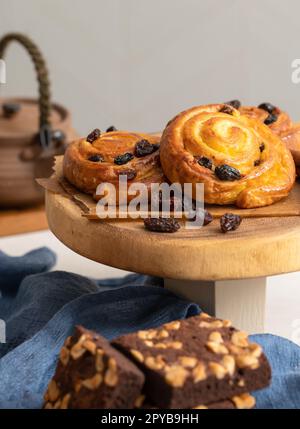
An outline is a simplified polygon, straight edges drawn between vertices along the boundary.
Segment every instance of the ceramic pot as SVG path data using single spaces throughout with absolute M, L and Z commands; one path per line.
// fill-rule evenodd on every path
M 34 180 L 39 177 L 46 177 L 50 175 L 55 155 L 62 154 L 67 144 L 78 136 L 73 129 L 71 123 L 71 117 L 69 111 L 59 104 L 51 103 L 50 96 L 48 73 L 45 62 L 37 46 L 26 36 L 14 33 L 6 36 L 0 40 L 0 57 L 2 59 L 7 46 L 14 41 L 19 42 L 29 53 L 35 65 L 39 87 L 39 99 L 12 98 L 0 99 L 0 208 L 21 207 L 41 203 L 44 197 L 43 189 Z

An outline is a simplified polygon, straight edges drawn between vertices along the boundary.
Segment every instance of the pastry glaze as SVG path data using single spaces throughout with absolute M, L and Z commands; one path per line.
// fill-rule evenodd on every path
M 279 135 L 282 140 L 286 145 L 291 152 L 295 162 L 296 166 L 299 167 L 300 165 L 300 123 L 295 123 L 297 124 L 294 124 L 288 129 L 280 133 Z M 299 168 L 296 169 L 299 170 Z
M 84 138 L 75 141 L 69 145 L 65 153 L 63 165 L 63 170 L 65 178 L 78 189 L 82 191 L 93 195 L 95 199 L 98 199 L 95 193 L 98 185 L 105 182 L 114 184 L 118 190 L 119 176 L 122 174 L 130 174 L 134 172 L 135 176 L 131 181 L 128 175 L 128 186 L 132 183 L 138 182 L 146 184 L 149 192 L 151 183 L 160 183 L 165 180 L 160 166 L 159 153 L 158 149 L 151 154 L 139 158 L 135 157 L 130 161 L 123 165 L 118 165 L 114 163 L 114 159 L 118 156 L 128 152 L 134 154 L 135 146 L 137 142 L 143 139 L 147 140 L 152 144 L 158 144 L 160 139 L 157 135 L 150 135 L 124 131 L 113 131 L 115 132 L 104 133 L 91 144 Z M 94 155 L 101 155 L 103 162 L 94 162 L 87 159 Z
M 268 126 L 269 128 L 281 138 L 291 152 L 295 162 L 296 166 L 300 166 L 300 124 L 294 124 L 288 114 L 276 107 L 274 112 L 277 116 L 277 120 Z M 240 113 L 249 117 L 260 120 L 263 123 L 268 116 L 270 114 L 263 109 L 256 107 L 243 106 L 239 108 Z
M 293 124 L 291 119 L 288 114 L 284 112 L 277 107 L 276 106 L 273 112 L 277 117 L 277 120 L 269 125 L 267 126 L 278 135 L 283 132 L 291 128 Z M 241 114 L 253 119 L 257 119 L 264 123 L 264 122 L 270 114 L 268 112 L 258 107 L 250 106 L 240 106 L 239 110 Z
M 203 183 L 205 202 L 219 205 L 234 204 L 241 208 L 251 208 L 269 205 L 287 196 L 295 181 L 295 167 L 291 154 L 277 135 L 259 120 L 242 115 L 239 111 L 233 108 L 231 114 L 220 112 L 225 104 L 213 104 L 191 108 L 181 113 L 169 122 L 162 136 L 160 150 L 161 163 L 165 174 L 171 182 L 188 183 L 193 183 L 193 196 L 196 196 L 195 188 L 196 183 Z M 240 180 L 230 181 L 219 180 L 213 170 L 215 166 L 226 164 L 239 170 L 242 176 Z M 206 157 L 212 160 L 213 166 L 212 170 L 199 165 L 196 157 Z M 259 150 L 264 143 L 264 150 Z M 255 166 L 258 160 L 260 165 Z

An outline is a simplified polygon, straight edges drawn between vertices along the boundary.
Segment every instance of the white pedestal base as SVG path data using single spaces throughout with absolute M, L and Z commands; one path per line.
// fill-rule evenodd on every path
M 165 279 L 165 287 L 178 295 L 183 297 L 191 301 L 198 303 L 202 310 L 212 315 L 225 319 L 230 319 L 235 327 L 245 330 L 251 334 L 265 332 L 266 285 L 266 278 L 236 280 L 216 281 L 186 281 L 169 279 Z

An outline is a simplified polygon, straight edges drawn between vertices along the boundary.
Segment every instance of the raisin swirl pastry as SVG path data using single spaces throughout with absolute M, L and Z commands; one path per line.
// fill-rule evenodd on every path
M 283 111 L 278 107 L 268 102 L 262 103 L 258 107 L 252 106 L 242 106 L 239 100 L 233 100 L 225 103 L 239 109 L 240 113 L 251 118 L 257 119 L 264 123 L 276 134 L 283 140 L 287 147 L 291 152 L 295 162 L 296 166 L 300 167 L 300 124 L 294 123 L 286 112 Z
M 241 208 L 251 208 L 269 205 L 287 196 L 292 187 L 295 180 L 295 167 L 291 154 L 280 139 L 265 125 L 258 120 L 243 116 L 237 109 L 225 104 L 213 104 L 191 108 L 181 113 L 171 120 L 164 131 L 161 140 L 160 153 L 161 163 L 165 174 L 171 182 L 188 183 L 193 183 L 193 196 L 196 197 L 195 183 L 204 183 L 204 194 L 205 202 L 222 205 L 233 204 Z
M 159 154 L 159 142 L 160 138 L 156 135 L 150 135 L 124 131 L 112 131 L 101 134 L 97 128 L 85 138 L 80 139 L 70 144 L 67 149 L 64 156 L 63 169 L 64 175 L 67 180 L 77 188 L 82 191 L 93 195 L 95 199 L 98 199 L 95 193 L 98 185 L 104 182 L 114 184 L 118 190 L 119 179 L 120 175 L 127 175 L 128 186 L 134 182 L 138 182 L 146 184 L 149 192 L 151 183 L 161 183 L 164 179 L 163 173 L 160 165 Z M 134 197 L 128 195 L 128 200 Z
M 259 106 L 270 106 L 268 111 L 261 107 L 249 106 L 240 106 L 239 110 L 241 114 L 250 117 L 248 118 L 258 119 L 266 125 L 275 133 L 280 136 L 281 133 L 291 128 L 293 124 L 291 119 L 287 113 L 274 106 L 268 103 L 264 103 Z M 273 109 L 271 112 L 271 107 Z
M 291 152 L 298 171 L 299 170 L 300 162 L 300 124 L 295 124 L 291 119 L 287 113 L 269 103 L 263 103 L 258 107 L 242 107 L 239 109 L 241 113 L 247 116 L 256 118 L 268 125 L 270 129 L 280 137 L 287 147 Z
M 280 137 L 282 140 L 286 145 L 291 152 L 295 163 L 298 176 L 300 175 L 300 123 L 294 123 L 291 127 L 284 131 L 280 133 Z

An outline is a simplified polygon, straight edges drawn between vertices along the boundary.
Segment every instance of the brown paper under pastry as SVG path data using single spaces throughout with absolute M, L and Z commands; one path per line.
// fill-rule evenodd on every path
M 296 216 L 300 215 L 300 185 L 297 181 L 288 197 L 273 205 L 259 208 L 249 209 L 239 209 L 233 206 L 221 206 L 207 205 L 206 207 L 215 218 L 220 218 L 223 214 L 228 212 L 241 215 L 242 217 L 249 218 L 279 217 L 290 216 Z M 63 157 L 61 156 L 56 157 L 56 162 L 54 168 L 54 174 L 48 179 L 37 179 L 38 183 L 46 190 L 59 194 L 71 199 L 80 207 L 83 216 L 87 217 L 89 219 L 102 221 L 104 220 L 99 219 L 96 212 L 96 206 L 97 204 L 90 195 L 80 192 L 63 177 L 62 170 L 62 161 Z M 115 220 L 119 221 L 122 219 L 117 219 Z M 110 218 L 109 221 L 114 220 Z

